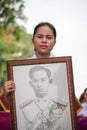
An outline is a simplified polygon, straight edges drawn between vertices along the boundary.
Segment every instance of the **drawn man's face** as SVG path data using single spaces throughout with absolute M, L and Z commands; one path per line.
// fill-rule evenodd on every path
M 37 70 L 39 71 L 35 71 L 33 74 L 33 75 L 32 79 L 31 84 L 35 92 L 36 96 L 40 97 L 41 98 L 45 97 L 45 95 L 46 97 L 48 93 L 49 81 L 50 80 L 45 70 Z

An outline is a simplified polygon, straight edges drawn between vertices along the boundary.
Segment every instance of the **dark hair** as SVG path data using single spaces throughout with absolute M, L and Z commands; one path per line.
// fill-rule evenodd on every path
M 84 101 L 84 93 L 82 93 L 79 98 L 80 103 L 83 103 Z
M 55 27 L 50 23 L 48 22 L 40 22 L 39 25 L 38 23 L 34 29 L 33 36 L 34 37 L 39 27 L 46 26 L 48 26 L 53 32 L 55 38 L 56 38 L 56 34 L 57 35 Z
M 42 66 L 36 66 L 32 68 L 31 68 L 29 72 L 29 76 L 31 80 L 35 71 L 44 70 L 47 74 L 47 75 L 50 79 L 51 73 L 51 71 L 49 69 Z
M 82 104 L 85 100 L 84 97 L 87 90 L 87 88 L 85 88 L 83 92 L 80 96 L 79 100 Z
M 84 95 L 87 90 L 87 88 L 84 89 Z

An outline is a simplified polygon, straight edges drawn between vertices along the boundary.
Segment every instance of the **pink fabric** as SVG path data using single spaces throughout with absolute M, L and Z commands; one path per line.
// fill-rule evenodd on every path
M 78 130 L 87 130 L 87 117 L 78 117 Z
M 8 112 L 1 112 L 0 110 L 0 130 L 10 130 L 10 113 Z
M 0 130 L 10 130 L 10 124 L 11 126 L 10 121 L 10 113 L 8 112 L 0 112 Z M 78 130 L 87 130 L 87 117 L 78 117 Z

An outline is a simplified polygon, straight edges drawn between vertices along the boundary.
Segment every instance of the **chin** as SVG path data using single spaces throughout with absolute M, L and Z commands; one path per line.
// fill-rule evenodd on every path
M 40 94 L 39 97 L 43 98 L 47 96 L 46 94 Z

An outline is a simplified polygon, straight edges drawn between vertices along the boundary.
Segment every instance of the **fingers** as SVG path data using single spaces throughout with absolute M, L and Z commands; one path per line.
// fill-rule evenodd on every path
M 16 89 L 15 84 L 12 80 L 9 81 L 5 82 L 4 85 L 4 91 L 7 96 L 10 92 L 11 92 L 15 91 L 15 87 Z

